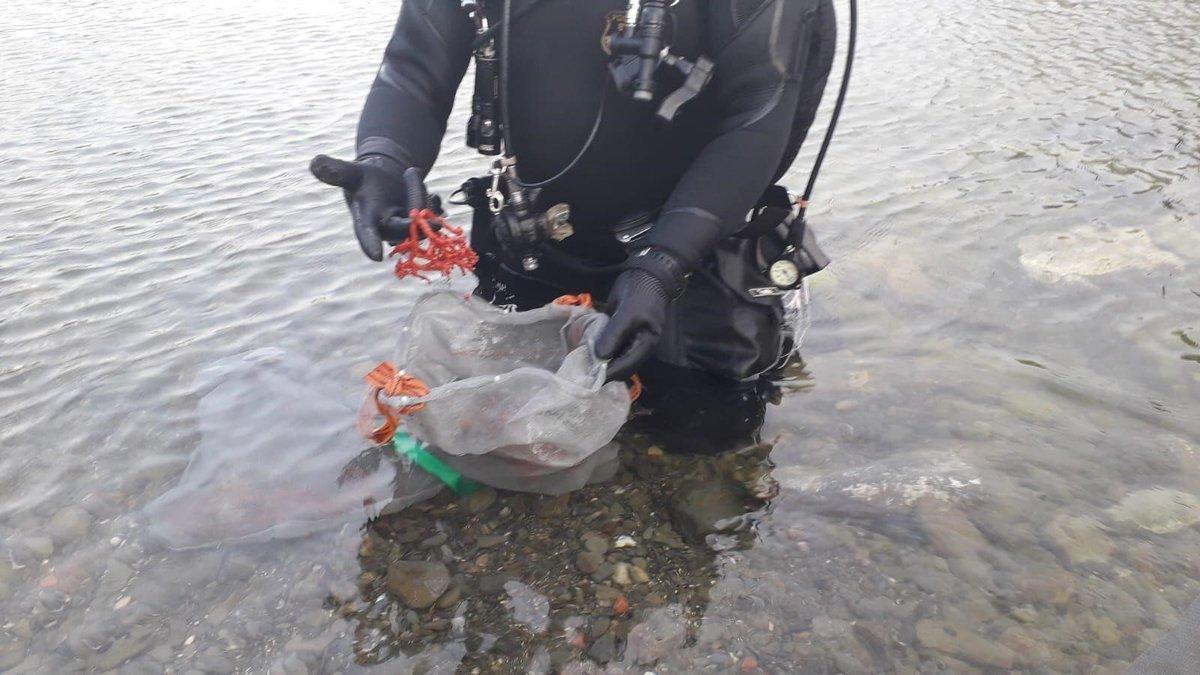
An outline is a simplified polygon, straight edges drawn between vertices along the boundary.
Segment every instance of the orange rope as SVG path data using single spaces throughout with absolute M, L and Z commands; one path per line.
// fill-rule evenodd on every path
M 418 378 L 398 372 L 395 365 L 389 362 L 382 362 L 366 375 L 365 379 L 371 389 L 370 399 L 374 401 L 376 412 L 384 418 L 384 423 L 373 429 L 365 426 L 367 415 L 363 414 L 360 418 L 360 430 L 375 443 L 386 443 L 392 439 L 399 425 L 399 417 L 417 412 L 424 408 L 424 402 L 398 407 L 392 406 L 381 400 L 381 396 L 395 397 L 399 396 L 417 398 L 427 396 L 430 391 L 427 385 Z
M 636 402 L 643 392 L 643 385 L 640 377 L 636 374 L 632 375 L 628 384 L 629 388 L 629 394 L 631 402 Z
M 575 295 L 562 295 L 554 300 L 553 304 L 561 306 L 576 306 L 588 308 L 594 307 L 594 302 L 591 294 L 586 292 Z
M 398 279 L 413 276 L 428 281 L 424 272 L 438 272 L 447 277 L 456 269 L 464 273 L 472 271 L 478 261 L 478 256 L 470 247 L 462 230 L 451 225 L 435 212 L 429 209 L 415 209 L 410 212 L 410 230 L 409 237 L 395 246 L 389 255 L 398 257 L 394 271 Z

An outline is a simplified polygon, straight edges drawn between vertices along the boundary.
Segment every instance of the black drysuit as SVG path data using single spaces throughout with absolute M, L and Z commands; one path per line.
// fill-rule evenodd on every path
M 663 248 L 693 272 L 684 295 L 673 303 L 655 360 L 741 380 L 767 370 L 780 356 L 782 311 L 776 298 L 753 299 L 745 291 L 759 270 L 744 270 L 746 240 L 731 239 L 762 194 L 790 165 L 814 117 L 831 66 L 836 36 L 831 0 L 681 0 L 672 8 L 668 29 L 673 52 L 693 60 L 703 55 L 715 62 L 713 82 L 668 125 L 655 116 L 657 102 L 645 104 L 615 91 L 600 39 L 608 14 L 625 11 L 625 0 L 545 0 L 521 17 L 530 0 L 513 0 L 508 88 L 511 135 L 522 181 L 534 183 L 559 173 L 582 149 L 602 108 L 604 113 L 596 137 L 576 166 L 542 192 L 541 204 L 568 203 L 576 234 L 559 244 L 566 252 L 600 263 L 618 262 L 625 252 L 610 234 L 618 218 L 640 211 L 658 212 L 654 227 L 638 244 Z M 406 0 L 359 123 L 358 158 L 385 157 L 401 168 L 418 167 L 424 176 L 435 162 L 453 101 L 471 57 L 475 28 L 458 0 Z M 530 274 L 505 259 L 488 230 L 485 208 L 473 224 L 472 244 L 481 255 L 479 293 L 499 304 L 539 305 L 564 292 L 591 291 L 602 298 L 612 279 L 548 263 Z M 490 2 L 486 9 L 493 24 L 500 19 L 499 2 Z M 671 93 L 665 83 L 658 96 Z

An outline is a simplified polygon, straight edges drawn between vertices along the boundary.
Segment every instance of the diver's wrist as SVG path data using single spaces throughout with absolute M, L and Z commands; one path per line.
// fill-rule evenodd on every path
M 403 180 L 403 176 L 406 168 L 399 162 L 390 156 L 372 153 L 359 156 L 355 161 L 378 167 L 390 176 L 399 180 Z
M 681 296 L 685 290 L 690 273 L 679 259 L 665 249 L 655 246 L 649 246 L 633 252 L 626 263 L 626 270 L 638 270 L 647 274 L 655 279 L 659 283 L 668 299 L 674 300 Z

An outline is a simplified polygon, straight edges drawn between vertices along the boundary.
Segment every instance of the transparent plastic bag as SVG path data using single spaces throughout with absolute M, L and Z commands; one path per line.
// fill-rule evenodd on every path
M 605 381 L 606 363 L 594 356 L 591 344 L 607 322 L 607 316 L 587 307 L 553 304 L 526 312 L 507 312 L 478 299 L 444 291 L 431 293 L 418 301 L 402 330 L 395 360 L 401 371 L 420 379 L 429 389 L 428 395 L 396 402 L 403 407 L 421 404 L 402 417 L 407 430 L 457 471 L 470 478 L 499 488 L 557 494 L 575 489 L 591 481 L 608 479 L 615 468 L 616 446 L 609 443 L 630 414 L 629 388 L 623 383 Z
M 622 383 L 605 383 L 605 363 L 595 358 L 590 345 L 608 318 L 588 308 L 554 305 L 527 312 L 509 313 L 481 301 L 448 291 L 428 294 L 417 303 L 401 332 L 398 362 L 429 387 L 428 395 L 400 405 L 424 404 L 403 419 L 408 433 L 427 446 L 419 451 L 430 453 L 464 477 L 502 489 L 559 494 L 611 476 L 616 468 L 617 448 L 612 439 L 629 414 L 629 389 Z M 368 448 L 354 430 L 354 409 L 322 376 L 316 365 L 298 355 L 270 347 L 223 359 L 204 369 L 197 377 L 199 443 L 177 485 L 144 507 L 150 533 L 176 550 L 304 536 L 323 529 L 364 522 L 386 508 L 391 512 L 432 497 L 446 485 L 392 445 Z
M 393 499 L 392 509 L 433 497 L 443 486 L 437 479 L 415 467 L 405 467 L 379 448 L 368 449 L 353 427 L 354 407 L 322 380 L 317 367 L 305 358 L 270 347 L 223 359 L 204 369 L 197 377 L 199 443 L 177 485 L 144 507 L 150 533 L 176 549 L 297 537 L 337 526 L 365 522 Z
M 803 341 L 811 324 L 810 308 L 811 302 L 811 296 L 807 278 L 800 282 L 799 287 L 784 294 L 781 299 L 784 310 L 784 321 L 785 327 L 792 337 L 791 343 L 792 349 L 791 354 L 784 355 L 798 354 L 803 346 Z

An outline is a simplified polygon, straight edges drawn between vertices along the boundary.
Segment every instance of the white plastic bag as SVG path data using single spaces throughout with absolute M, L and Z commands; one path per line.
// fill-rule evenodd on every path
M 421 379 L 431 389 L 426 397 L 396 402 L 399 408 L 421 403 L 420 409 L 402 417 L 407 432 L 426 445 L 426 450 L 469 479 L 503 489 L 559 494 L 611 476 L 616 469 L 617 447 L 611 440 L 629 415 L 629 390 L 623 383 L 605 383 L 605 363 L 593 357 L 591 343 L 608 318 L 588 308 L 554 305 L 527 312 L 506 312 L 479 300 L 447 291 L 431 293 L 418 301 L 404 327 L 396 359 L 403 369 Z M 198 422 L 201 439 L 177 485 L 146 506 L 151 533 L 177 549 L 295 537 L 342 525 L 363 523 L 387 505 L 390 511 L 430 498 L 444 487 L 441 480 L 395 454 L 391 446 L 370 447 L 354 432 L 354 412 L 308 359 L 276 349 L 260 349 L 216 362 L 198 375 Z
M 606 363 L 594 357 L 592 343 L 607 322 L 607 316 L 586 307 L 553 304 L 526 312 L 506 312 L 479 299 L 445 291 L 432 293 L 419 300 L 403 328 L 396 356 L 397 368 L 428 385 L 429 395 L 395 402 L 397 406 L 424 405 L 402 418 L 408 431 L 465 476 L 500 488 L 556 494 L 575 489 L 590 481 L 607 479 L 615 468 L 617 446 L 609 444 L 630 413 L 629 387 L 619 382 L 605 382 Z
M 439 481 L 416 467 L 404 468 L 387 453 L 368 447 L 354 431 L 354 407 L 321 381 L 316 366 L 301 356 L 268 347 L 221 360 L 204 369 L 197 378 L 200 441 L 177 485 L 144 507 L 150 531 L 172 548 L 179 549 L 303 536 L 322 529 L 364 522 L 395 497 L 394 508 L 429 498 L 443 488 Z

